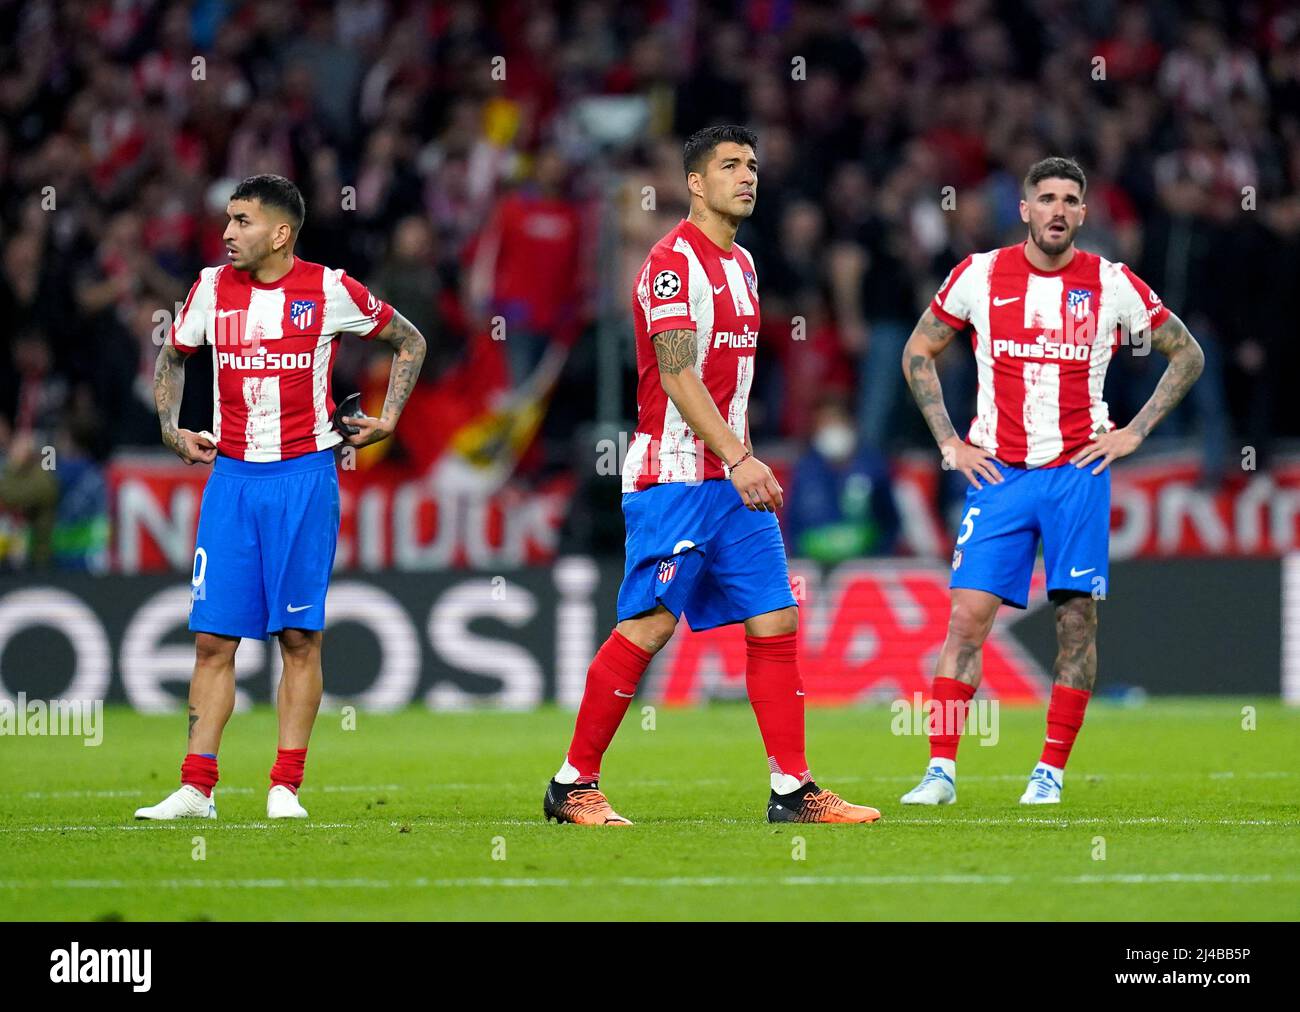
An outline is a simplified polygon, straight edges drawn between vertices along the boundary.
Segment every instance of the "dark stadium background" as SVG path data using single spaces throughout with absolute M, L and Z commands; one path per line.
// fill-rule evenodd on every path
M 901 344 L 932 292 L 961 257 L 1023 237 L 1015 203 L 1025 167 L 1046 153 L 1077 156 L 1090 176 L 1082 246 L 1135 267 L 1206 348 L 1207 370 L 1187 401 L 1115 475 L 1112 584 L 1102 619 L 1099 691 L 1136 701 L 1145 693 L 1300 693 L 1300 401 L 1290 387 L 1300 373 L 1293 309 L 1300 270 L 1300 14 L 1293 3 L 1064 2 L 629 3 L 123 2 L 0 4 L 0 695 L 110 697 L 149 710 L 179 706 L 193 655 L 185 629 L 189 565 L 204 469 L 185 467 L 160 446 L 150 383 L 159 339 L 199 269 L 221 259 L 225 200 L 242 176 L 277 171 L 298 181 L 309 206 L 298 254 L 349 271 L 397 306 L 428 338 L 431 353 L 396 436 L 344 471 L 344 520 L 325 661 L 327 692 L 373 706 L 571 703 L 612 615 L 623 538 L 617 472 L 634 420 L 630 288 L 644 253 L 684 213 L 681 140 L 701 125 L 738 120 L 760 133 L 757 212 L 738 237 L 756 256 L 764 322 L 750 416 L 756 450 L 783 478 L 810 699 L 827 703 L 924 691 L 946 619 L 946 567 L 963 478 L 943 470 L 897 368 Z M 655 662 L 646 693 L 674 702 L 741 694 L 744 644 L 737 629 L 679 638 Z M 1040 583 L 1027 615 L 1004 609 L 987 664 L 986 688 L 1008 700 L 1041 698 L 1054 646 Z M 1155 384 L 1164 359 L 1123 355 L 1111 367 L 1106 394 L 1116 420 L 1126 423 Z M 339 354 L 334 396 L 361 389 L 372 412 L 381 404 L 388 359 L 353 340 Z M 817 515 L 817 476 L 845 424 L 857 442 L 833 526 Z M 939 362 L 951 412 L 961 428 L 972 413 L 974 374 L 969 350 L 955 346 Z M 211 365 L 202 354 L 188 364 L 182 424 L 199 430 L 211 419 Z M 246 701 L 271 697 L 275 650 L 246 642 L 238 663 Z

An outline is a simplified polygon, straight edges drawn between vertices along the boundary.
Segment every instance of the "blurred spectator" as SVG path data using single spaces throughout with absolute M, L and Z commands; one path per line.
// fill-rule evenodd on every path
M 7 447 L 0 462 L 0 566 L 7 568 L 46 567 L 50 562 L 53 551 L 52 538 L 59 496 L 59 486 L 52 465 L 48 447 L 40 447 L 29 430 L 6 434 Z
M 551 343 L 567 346 L 576 340 L 585 306 L 581 219 L 578 205 L 567 193 L 570 167 L 558 150 L 550 146 L 537 153 L 531 177 L 515 191 L 502 197 L 492 212 L 478 244 L 471 270 L 471 304 L 481 324 L 500 329 L 501 337 L 493 337 L 503 341 L 513 384 L 519 386 L 530 376 Z
M 808 450 L 798 459 L 791 477 L 783 519 L 783 527 L 791 555 L 830 564 L 864 556 L 892 554 L 896 548 L 900 524 L 886 457 L 859 441 L 852 416 L 842 398 L 828 397 L 819 405 Z
M 12 346 L 12 371 L 8 375 L 0 411 L 15 437 L 24 437 L 40 447 L 52 444 L 54 432 L 69 395 L 68 379 L 54 371 L 51 350 L 43 334 L 33 329 L 19 333 Z
M 55 568 L 99 573 L 107 570 L 109 529 L 108 487 L 102 466 L 94 457 L 97 421 L 86 388 L 81 388 L 74 408 L 60 427 L 55 446 L 56 452 L 54 473 L 58 482 L 58 502 L 51 535 L 51 555 Z
M 902 350 L 920 312 L 908 257 L 909 226 L 902 216 L 904 209 L 892 182 L 887 184 L 888 192 L 876 201 L 870 201 L 869 184 L 861 172 L 850 166 L 841 172 L 832 191 L 833 204 L 842 210 L 837 220 L 842 239 L 830 250 L 828 263 L 845 350 L 858 360 L 856 420 L 863 443 L 878 450 L 888 449 L 897 432 L 893 423 L 908 394 L 900 381 L 899 366 Z

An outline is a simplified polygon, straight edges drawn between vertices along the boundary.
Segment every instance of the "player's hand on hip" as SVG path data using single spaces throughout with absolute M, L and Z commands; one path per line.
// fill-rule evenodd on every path
M 188 465 L 198 463 L 211 464 L 217 455 L 216 443 L 206 434 L 196 433 L 190 430 L 177 428 L 173 439 L 164 439 L 168 446 Z
M 1071 462 L 1079 469 L 1096 460 L 1101 461 L 1092 471 L 1093 475 L 1100 474 L 1114 460 L 1130 455 L 1141 445 L 1142 439 L 1140 434 L 1126 427 L 1089 436 L 1092 444 L 1082 449 L 1071 458 Z
M 783 505 L 783 491 L 769 467 L 751 454 L 731 469 L 730 476 L 731 481 L 749 510 L 774 512 Z
M 381 441 L 390 437 L 393 432 L 393 426 L 385 424 L 382 418 L 368 416 L 364 415 L 347 416 L 341 420 L 346 424 L 358 428 L 358 432 L 344 437 L 345 443 L 355 447 L 364 447 Z
M 982 489 L 981 478 L 992 484 L 1000 483 L 1004 480 L 996 465 L 1001 463 L 995 456 L 982 448 L 974 446 L 955 436 L 942 444 L 943 468 L 950 470 L 959 470 L 977 490 Z

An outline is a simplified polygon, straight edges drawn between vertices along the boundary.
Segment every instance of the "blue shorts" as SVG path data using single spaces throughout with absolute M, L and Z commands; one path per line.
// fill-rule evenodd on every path
M 192 579 L 190 630 L 244 638 L 263 639 L 286 628 L 323 629 L 325 599 L 336 550 L 340 516 L 339 485 L 332 448 L 277 462 L 248 462 L 218 455 L 202 496 Z
M 1080 469 L 1069 463 L 1051 468 L 1026 469 L 994 464 L 1005 479 L 1000 485 L 982 481 L 983 489 L 967 488 L 965 509 L 952 558 L 950 587 L 982 590 L 999 596 L 1008 604 L 1025 609 L 1039 543 L 1042 539 L 1048 591 L 1079 591 L 1101 598 L 1107 594 L 1111 479 L 1109 468 L 1096 476 L 1090 472 L 1095 463 Z
M 661 603 L 678 618 L 684 613 L 692 630 L 697 631 L 739 622 L 759 614 L 798 605 L 790 588 L 785 550 L 776 516 L 771 512 L 747 510 L 730 480 L 712 479 L 697 483 L 665 483 L 622 495 L 626 532 L 625 575 L 618 594 L 617 615 L 619 622 L 651 610 Z

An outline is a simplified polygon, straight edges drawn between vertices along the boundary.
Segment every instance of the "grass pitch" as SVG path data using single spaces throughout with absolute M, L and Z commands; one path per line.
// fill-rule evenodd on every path
M 938 810 L 900 807 L 898 799 L 924 769 L 925 739 L 891 734 L 889 708 L 809 709 L 809 751 L 819 782 L 885 813 L 871 826 L 771 826 L 764 821 L 767 779 L 760 740 L 748 705 L 728 702 L 686 711 L 659 707 L 650 731 L 637 701 L 604 763 L 602 787 L 635 828 L 605 831 L 543 823 L 542 792 L 569 739 L 573 717 L 567 711 L 358 714 L 355 730 L 344 730 L 338 712 L 320 715 L 302 794 L 309 822 L 266 823 L 266 773 L 274 756 L 275 716 L 266 708 L 234 715 L 222 747 L 217 822 L 136 823 L 132 812 L 173 790 L 184 741 L 185 716 L 151 717 L 109 708 L 99 748 L 66 738 L 0 737 L 0 917 L 13 920 L 526 919 L 1296 919 L 1300 909 L 1300 713 L 1272 701 L 1205 699 L 1154 702 L 1132 709 L 1095 701 L 1069 766 L 1062 806 L 1030 808 L 1016 803 L 1042 744 L 1044 710 L 1002 708 L 998 745 L 985 748 L 968 735 L 960 747 L 958 804 Z M 1243 706 L 1255 706 L 1256 730 L 1243 730 Z

